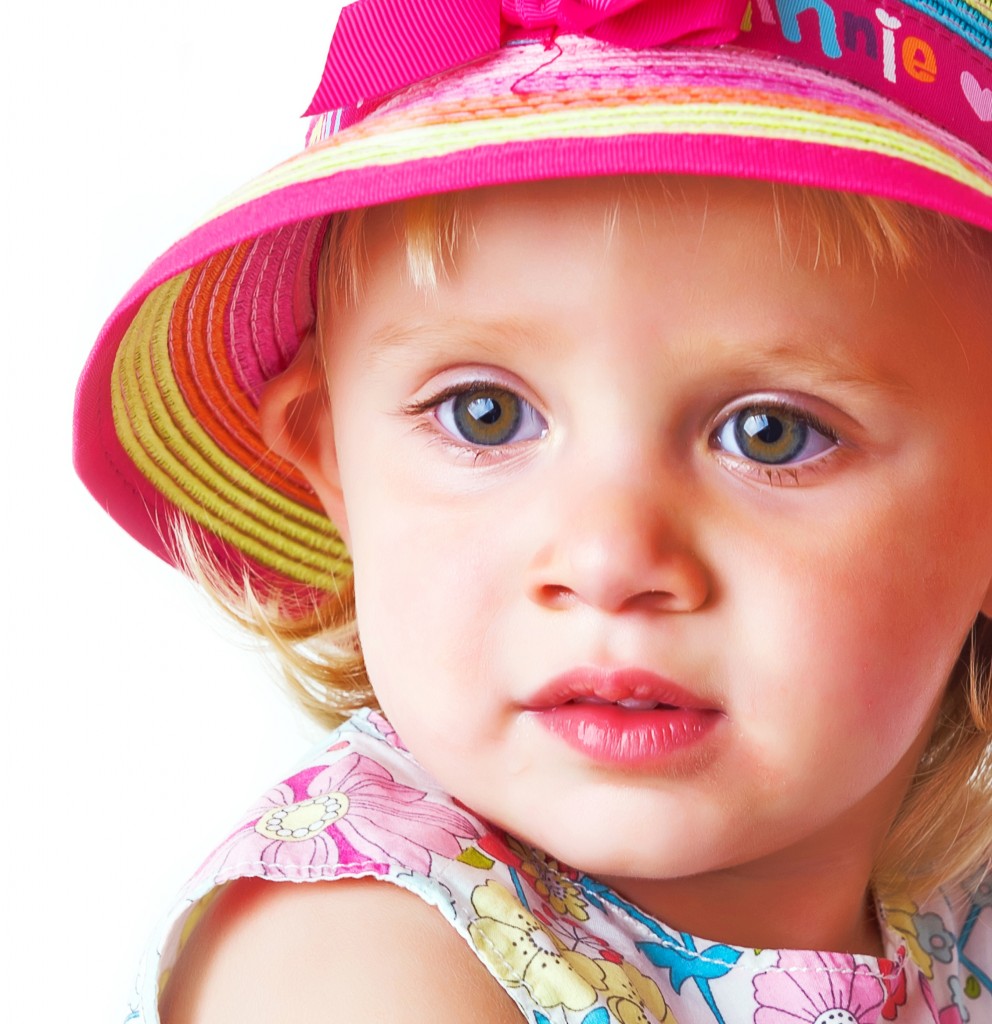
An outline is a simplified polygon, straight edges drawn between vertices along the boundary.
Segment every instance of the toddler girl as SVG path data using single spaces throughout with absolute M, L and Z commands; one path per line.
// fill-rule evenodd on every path
M 410 3 L 364 0 L 344 10 L 314 105 L 308 150 L 248 185 L 152 266 L 111 318 L 82 377 L 76 459 L 87 485 L 139 540 L 186 569 L 277 651 L 307 707 L 335 729 L 306 764 L 264 796 L 196 872 L 147 963 L 132 1017 L 148 1021 L 353 1020 L 728 1024 L 935 1024 L 992 1020 L 990 669 L 992 662 L 992 354 L 988 319 L 992 298 L 992 23 L 980 4 L 586 0 Z

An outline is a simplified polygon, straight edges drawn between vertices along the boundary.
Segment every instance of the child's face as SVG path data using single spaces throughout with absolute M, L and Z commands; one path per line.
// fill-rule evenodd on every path
M 465 201 L 472 223 L 435 300 L 410 284 L 396 230 L 386 214 L 373 215 L 369 241 L 370 272 L 360 309 L 341 313 L 328 330 L 330 407 L 312 477 L 353 552 L 359 625 L 368 672 L 384 709 L 417 758 L 455 795 L 484 815 L 579 867 L 607 875 L 671 878 L 760 861 L 782 865 L 838 855 L 869 864 L 927 739 L 947 679 L 975 614 L 992 609 L 992 345 L 984 334 L 978 292 L 961 268 L 932 267 L 924 279 L 866 267 L 814 270 L 780 245 L 764 185 L 689 181 L 670 204 L 656 192 L 635 202 L 610 183 L 574 182 L 491 190 Z M 637 711 L 587 702 L 629 696 L 678 705 L 682 710 Z

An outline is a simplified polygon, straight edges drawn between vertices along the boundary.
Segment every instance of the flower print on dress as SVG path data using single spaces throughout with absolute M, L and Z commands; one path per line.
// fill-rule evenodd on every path
M 914 919 L 921 947 L 935 960 L 945 964 L 951 962 L 956 944 L 955 936 L 945 927 L 943 919 L 933 911 L 921 914 L 917 914 Z
M 967 1024 L 970 1020 L 970 1013 L 967 1006 L 965 989 L 961 981 L 960 977 L 952 975 L 948 980 L 948 984 L 952 999 L 953 1006 L 956 1010 L 963 1024 Z
M 377 738 L 381 738 L 393 748 L 408 754 L 408 750 L 394 728 L 381 712 L 372 711 L 367 714 L 366 720 L 373 728 L 377 734 Z
M 992 875 L 986 874 L 982 881 L 975 886 L 972 896 L 972 901 L 975 906 L 983 908 L 992 907 Z
M 939 1009 L 929 980 L 921 974 L 920 979 L 920 984 L 923 995 L 933 1017 L 934 1024 L 967 1024 L 969 1017 L 966 1012 L 962 1015 L 961 1009 L 956 1003 L 956 999 L 952 993 L 952 1003 Z
M 567 916 L 579 921 L 588 921 L 587 903 L 581 897 L 579 888 L 569 876 L 569 872 L 554 859 L 541 851 L 529 846 L 510 836 L 506 836 L 506 844 L 519 860 L 519 867 L 523 880 L 560 916 Z
M 881 1020 L 890 1021 L 897 1019 L 900 1009 L 907 1003 L 908 993 L 907 972 L 904 964 L 900 962 L 900 966 L 887 980 L 886 984 L 888 995 L 881 1012 Z M 880 964 L 885 963 L 891 964 L 895 971 L 896 965 L 891 961 L 880 961 Z M 905 947 L 900 947 L 900 957 L 904 957 Z
M 469 925 L 469 937 L 479 955 L 509 988 L 523 986 L 537 1005 L 545 1009 L 560 1007 L 575 1011 L 587 1009 L 597 1001 L 598 993 L 606 988 L 606 978 L 601 964 L 583 954 L 568 950 L 558 938 L 541 924 L 510 892 L 497 882 L 490 880 L 474 889 L 471 901 L 478 918 Z
M 534 916 L 549 926 L 568 948 L 579 952 L 583 952 L 595 959 L 620 964 L 624 963 L 624 957 L 613 948 L 608 941 L 595 932 L 584 922 L 577 922 L 563 915 L 546 919 L 542 912 L 534 910 Z
M 756 976 L 753 983 L 758 1008 L 754 1016 L 754 1024 L 875 1024 L 880 1010 L 888 995 L 882 983 L 866 964 L 857 964 L 851 955 L 787 951 L 778 955 L 777 966 Z
M 910 899 L 882 906 L 881 914 L 889 929 L 899 934 L 905 942 L 906 947 L 912 960 L 928 978 L 933 978 L 933 958 L 921 945 L 918 927 L 918 905 Z
M 473 839 L 478 833 L 471 821 L 454 810 L 426 799 L 426 792 L 396 782 L 386 768 L 361 754 L 351 753 L 332 764 L 312 766 L 269 791 L 256 811 L 219 852 L 223 858 L 216 872 L 218 882 L 237 873 L 239 864 L 261 862 L 268 877 L 305 878 L 376 869 L 387 870 L 390 861 L 399 861 L 415 871 L 429 874 L 434 853 L 456 858 L 461 850 L 461 839 Z
M 611 1015 L 622 1024 L 661 1024 L 664 1020 L 668 1024 L 676 1024 L 670 1015 L 666 1002 L 657 984 L 628 962 L 617 963 L 600 961 L 605 978 L 607 995 L 607 1005 Z

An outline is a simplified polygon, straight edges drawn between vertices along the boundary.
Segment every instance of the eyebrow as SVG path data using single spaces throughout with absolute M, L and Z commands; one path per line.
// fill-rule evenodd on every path
M 420 352 L 430 352 L 433 346 L 440 350 L 453 342 L 464 344 L 480 354 L 495 357 L 501 355 L 510 343 L 518 345 L 525 339 L 528 350 L 542 352 L 552 348 L 551 334 L 535 323 L 515 317 L 481 320 L 448 316 L 427 321 L 404 321 L 387 323 L 372 333 L 366 344 L 366 363 L 373 363 L 394 351 L 414 347 Z
M 829 344 L 817 348 L 786 343 L 782 343 L 766 348 L 758 348 L 746 354 L 742 364 L 743 369 L 758 373 L 773 373 L 785 368 L 807 374 L 816 380 L 841 386 L 883 390 L 890 393 L 908 395 L 913 389 L 906 379 L 893 370 L 882 367 L 851 352 L 840 354 L 831 351 Z
M 740 374 L 772 379 L 786 370 L 806 375 L 816 382 L 845 387 L 883 391 L 889 394 L 908 396 L 915 389 L 894 370 L 879 366 L 850 352 L 841 354 L 831 351 L 830 342 L 818 347 L 786 341 L 768 344 L 731 343 L 720 339 L 692 342 L 682 338 L 678 351 L 688 354 L 690 362 L 697 345 L 713 346 L 724 366 L 731 365 Z M 480 356 L 497 359 L 504 354 L 508 344 L 520 345 L 524 339 L 529 352 L 546 353 L 557 347 L 553 334 L 540 324 L 517 317 L 496 318 L 484 320 L 449 316 L 431 320 L 390 322 L 377 329 L 367 341 L 366 361 L 370 365 L 392 353 L 409 347 L 428 355 L 433 347 L 442 353 L 453 341 L 464 344 Z

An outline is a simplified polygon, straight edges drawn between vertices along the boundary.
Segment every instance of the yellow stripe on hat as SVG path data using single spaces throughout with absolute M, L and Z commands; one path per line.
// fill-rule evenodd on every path
M 964 0 L 968 5 L 987 18 L 992 19 L 992 2 L 989 0 Z
M 327 590 L 352 571 L 342 542 L 327 518 L 297 503 L 260 481 L 216 446 L 189 411 L 173 375 L 169 355 L 169 325 L 175 302 L 189 275 L 187 271 L 151 291 L 124 336 L 116 358 L 112 378 L 112 404 L 115 427 L 122 446 L 148 481 L 188 516 L 259 563 L 301 583 Z
M 456 123 L 433 123 L 380 133 L 370 132 L 356 138 L 336 137 L 272 169 L 226 199 L 210 216 L 214 217 L 279 189 L 370 166 L 385 166 L 450 155 L 476 147 L 524 142 L 638 135 L 723 135 L 766 138 L 841 147 L 857 151 L 893 157 L 941 174 L 987 196 L 992 196 L 992 184 L 946 150 L 893 124 L 883 124 L 855 110 L 846 110 L 844 116 L 810 109 L 780 107 L 755 103 L 729 103 L 725 98 L 718 102 L 699 102 L 578 105 L 566 109 L 464 120 Z

